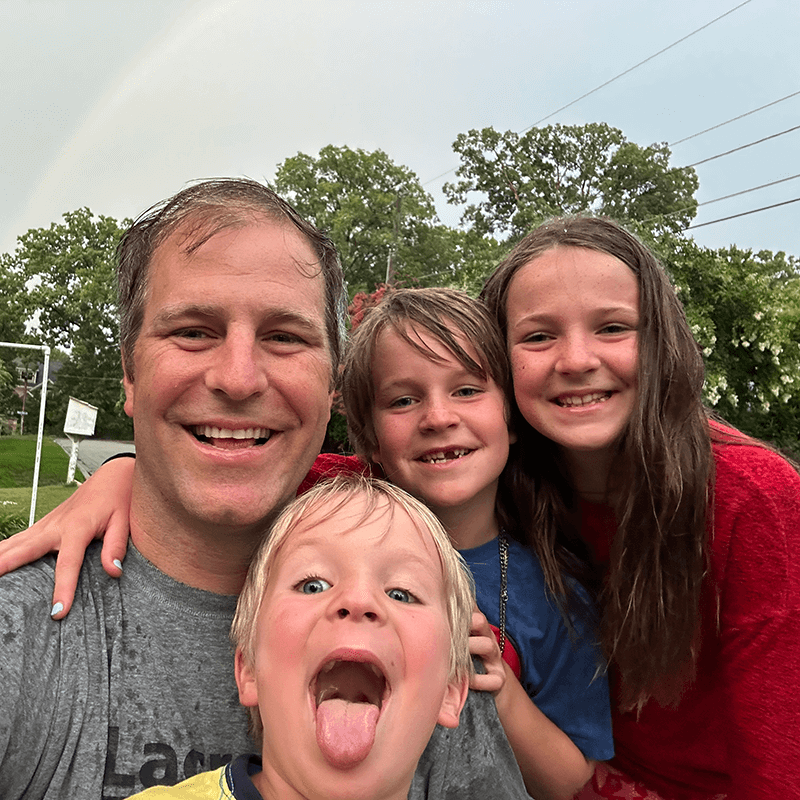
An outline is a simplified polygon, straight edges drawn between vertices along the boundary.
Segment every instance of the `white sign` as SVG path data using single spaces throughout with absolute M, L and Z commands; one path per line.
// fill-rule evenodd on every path
M 67 434 L 82 436 L 92 436 L 94 433 L 98 408 L 76 398 L 70 397 L 63 431 Z

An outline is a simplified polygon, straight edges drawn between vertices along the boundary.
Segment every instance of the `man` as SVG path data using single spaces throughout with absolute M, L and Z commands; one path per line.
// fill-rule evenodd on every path
M 4 798 L 125 797 L 150 785 L 171 784 L 202 770 L 219 767 L 239 752 L 255 749 L 246 734 L 246 715 L 238 703 L 227 633 L 249 561 L 267 524 L 290 499 L 319 452 L 330 411 L 331 394 L 342 346 L 343 279 L 332 243 L 265 187 L 246 179 L 197 183 L 142 215 L 125 234 L 119 252 L 121 339 L 127 412 L 134 420 L 137 455 L 130 515 L 131 538 L 123 576 L 117 582 L 104 575 L 97 547 L 89 548 L 71 614 L 59 623 L 42 624 L 41 609 L 52 587 L 53 561 L 47 558 L 0 579 L 0 681 L 5 700 L 0 707 L 0 782 Z M 472 697 L 455 732 L 438 731 L 424 754 L 411 797 L 526 797 L 490 697 Z

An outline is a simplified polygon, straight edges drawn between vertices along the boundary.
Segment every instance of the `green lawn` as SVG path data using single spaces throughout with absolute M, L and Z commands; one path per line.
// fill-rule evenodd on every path
M 0 540 L 28 526 L 36 443 L 36 436 L 0 437 Z M 37 496 L 36 519 L 40 518 L 72 494 L 76 487 L 64 485 L 69 461 L 67 454 L 49 438 L 43 440 L 39 485 Z M 83 481 L 84 477 L 80 471 L 76 471 L 76 480 Z

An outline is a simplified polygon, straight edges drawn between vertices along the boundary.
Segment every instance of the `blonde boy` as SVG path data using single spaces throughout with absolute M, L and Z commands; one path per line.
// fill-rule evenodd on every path
M 236 648 L 236 676 L 241 702 L 250 709 L 254 737 L 262 743 L 262 768 L 254 758 L 241 758 L 218 770 L 202 774 L 171 788 L 151 789 L 140 796 L 187 798 L 291 798 L 395 800 L 406 799 L 416 764 L 436 724 L 455 728 L 466 696 L 471 667 L 468 639 L 474 592 L 471 576 L 438 520 L 427 508 L 398 488 L 381 481 L 354 476 L 342 476 L 318 486 L 291 504 L 279 517 L 252 563 L 230 633 Z

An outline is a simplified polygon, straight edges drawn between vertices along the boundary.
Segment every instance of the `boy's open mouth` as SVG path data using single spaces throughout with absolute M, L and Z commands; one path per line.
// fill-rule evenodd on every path
M 350 769 L 360 763 L 369 755 L 374 742 L 377 724 L 387 691 L 387 682 L 381 670 L 374 663 L 333 659 L 325 663 L 312 682 L 310 689 L 316 705 L 316 738 L 322 754 L 331 765 L 339 769 Z
M 269 439 L 271 435 L 270 429 L 258 427 L 235 429 L 228 429 L 205 425 L 191 426 L 190 430 L 198 441 L 223 449 L 242 449 L 265 444 Z
M 316 677 L 314 692 L 317 707 L 326 700 L 341 699 L 351 703 L 368 703 L 381 708 L 386 687 L 386 681 L 380 669 L 372 663 L 350 661 L 332 660 L 324 665 Z
M 459 459 L 474 451 L 466 448 L 454 448 L 445 450 L 427 453 L 421 456 L 419 460 L 425 463 L 437 464 L 446 463 L 446 462 Z

